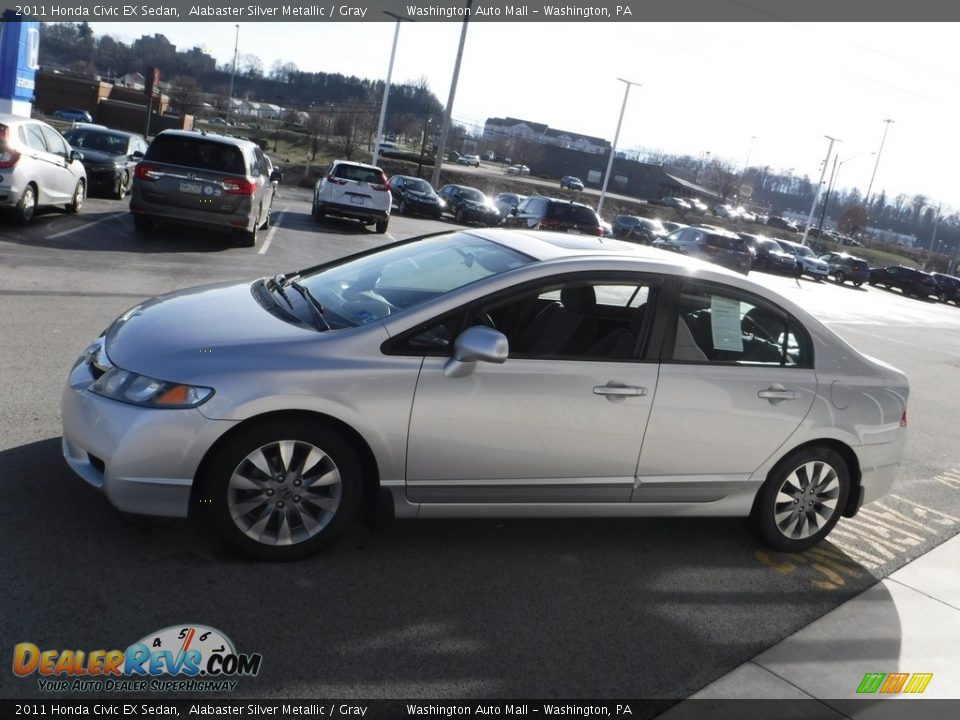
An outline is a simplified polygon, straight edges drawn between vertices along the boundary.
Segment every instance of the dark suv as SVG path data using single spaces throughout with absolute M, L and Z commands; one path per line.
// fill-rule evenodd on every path
M 932 275 L 915 269 L 903 266 L 891 266 L 884 268 L 874 268 L 869 271 L 869 284 L 876 286 L 882 286 L 888 289 L 897 288 L 905 295 L 910 295 L 922 298 L 926 298 L 931 295 L 937 296 L 939 292 L 938 283 Z
M 727 268 L 748 274 L 752 265 L 753 254 L 745 240 L 733 234 L 718 228 L 696 227 L 688 227 L 674 231 L 668 237 L 662 248 L 709 261 Z
M 268 226 L 275 185 L 283 177 L 279 170 L 275 170 L 255 143 L 230 137 L 191 131 L 165 130 L 160 132 L 149 146 L 143 159 L 135 168 L 131 194 L 130 209 L 138 232 L 150 231 L 155 220 L 204 227 L 232 229 L 241 232 L 242 244 L 252 247 L 256 244 L 259 229 Z
M 842 284 L 848 280 L 852 282 L 855 287 L 859 287 L 870 278 L 870 269 L 867 261 L 861 258 L 844 253 L 827 253 L 819 257 L 829 264 L 828 274 L 834 278 L 837 283 Z
M 940 273 L 930 273 L 938 284 L 937 298 L 943 303 L 954 302 L 955 305 L 960 305 L 960 278 Z
M 504 218 L 504 226 L 558 231 L 594 235 L 599 237 L 603 235 L 603 228 L 595 211 L 589 206 L 564 200 L 534 196 L 528 198 Z

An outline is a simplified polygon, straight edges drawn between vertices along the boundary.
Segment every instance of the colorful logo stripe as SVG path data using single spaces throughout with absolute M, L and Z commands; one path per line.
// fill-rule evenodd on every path
M 923 693 L 933 677 L 933 673 L 866 673 L 855 691 L 859 694 L 868 694 L 881 693 L 890 694 L 907 693 L 916 694 Z

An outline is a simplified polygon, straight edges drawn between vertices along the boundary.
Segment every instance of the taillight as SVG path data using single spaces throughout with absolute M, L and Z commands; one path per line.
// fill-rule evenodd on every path
M 385 175 L 381 172 L 381 184 L 371 184 L 371 189 L 379 191 L 388 191 L 389 189 Z
M 0 145 L 0 168 L 6 169 L 14 167 L 20 158 L 20 153 L 11 148 Z
M 601 227 L 594 227 L 590 229 L 592 233 L 593 234 L 599 237 L 602 237 L 604 233 L 603 232 L 603 228 Z
M 230 178 L 222 181 L 222 185 L 226 194 L 253 195 L 256 189 L 256 183 L 244 178 Z
M 907 414 L 906 407 L 903 411 L 900 421 L 900 427 L 906 427 L 907 425 Z
M 348 180 L 337 178 L 331 175 L 327 177 L 328 182 L 339 185 L 346 185 Z
M 137 179 L 145 181 L 156 181 L 162 176 L 155 167 L 142 162 L 135 167 L 134 176 Z

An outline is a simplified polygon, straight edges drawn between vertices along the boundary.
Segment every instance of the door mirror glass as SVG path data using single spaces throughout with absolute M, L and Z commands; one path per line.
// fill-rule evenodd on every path
M 462 332 L 455 340 L 453 357 L 446 364 L 444 368 L 444 375 L 448 377 L 465 377 L 473 372 L 477 362 L 485 362 L 501 364 L 507 359 L 509 352 L 509 344 L 505 334 L 485 326 L 473 326 Z
M 69 159 L 71 162 L 76 161 L 83 161 L 83 154 L 80 152 L 75 150 L 71 150 L 69 155 Z
M 139 150 L 137 150 L 130 155 L 130 159 L 133 160 L 137 161 L 141 160 L 144 156 L 144 153 Z
M 278 169 L 274 169 L 270 175 L 270 182 L 282 182 L 283 175 L 282 171 Z

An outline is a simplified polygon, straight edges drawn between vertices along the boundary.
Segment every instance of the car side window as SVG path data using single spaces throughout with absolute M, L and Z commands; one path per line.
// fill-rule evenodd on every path
M 53 129 L 45 126 L 39 126 L 45 140 L 49 152 L 55 153 L 65 157 L 70 153 L 67 145 L 63 138 Z
M 27 144 L 31 149 L 39 151 L 47 152 L 48 148 L 40 126 L 36 124 L 30 124 L 26 126 L 26 140 Z
M 509 339 L 509 358 L 608 361 L 630 361 L 642 356 L 653 317 L 652 306 L 655 290 L 647 280 L 594 280 L 579 278 L 530 288 L 476 303 L 415 328 L 391 343 L 390 352 L 402 354 L 450 356 L 457 335 L 465 328 L 475 325 L 485 325 L 501 332 Z
M 701 363 L 717 363 L 743 365 L 768 365 L 786 367 L 812 367 L 813 345 L 808 334 L 797 321 L 784 311 L 761 298 L 729 288 L 721 288 L 689 281 L 681 285 L 673 355 L 673 361 Z
M 262 152 L 259 148 L 255 148 L 252 154 L 252 160 L 250 170 L 251 175 L 254 176 L 265 174 L 266 168 L 266 163 Z

